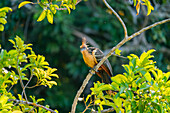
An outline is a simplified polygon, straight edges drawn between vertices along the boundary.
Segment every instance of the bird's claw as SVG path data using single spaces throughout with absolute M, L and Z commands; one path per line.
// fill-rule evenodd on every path
M 98 70 L 96 71 L 95 68 L 95 67 L 92 68 L 90 68 L 92 69 L 88 71 L 92 74 L 94 74 L 92 71 L 97 72 L 98 72 Z

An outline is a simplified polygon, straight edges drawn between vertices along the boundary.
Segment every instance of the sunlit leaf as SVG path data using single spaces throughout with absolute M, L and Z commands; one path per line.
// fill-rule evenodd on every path
M 39 17 L 37 21 L 38 22 L 42 21 L 46 16 L 47 12 L 47 10 L 43 10 Z
M 49 23 L 53 24 L 53 13 L 49 10 L 47 10 L 47 18 Z
M 86 102 L 87 102 L 91 96 L 90 93 L 89 95 L 87 95 L 85 103 Z
M 69 13 L 69 15 L 71 11 L 67 4 L 63 4 L 63 7 L 64 5 L 67 9 Z
M 11 113 L 23 113 L 23 112 L 19 110 L 15 110 Z
M 150 82 L 151 82 L 151 76 L 149 72 L 147 72 L 144 76 L 147 81 Z
M 18 7 L 19 8 L 20 8 L 25 5 L 30 3 L 33 4 L 33 2 L 28 1 L 24 1 L 20 3 Z
M 10 42 L 14 45 L 15 45 L 15 42 L 13 40 L 9 39 Z
M 8 23 L 7 22 L 5 18 L 0 18 L 0 23 L 4 24 Z
M 1 23 L 0 25 L 0 31 L 3 31 L 4 29 L 4 27 Z
M 42 98 L 41 98 L 36 100 L 38 101 L 36 102 L 41 102 L 46 100 Z
M 2 7 L 4 8 L 0 8 L 0 11 L 6 11 L 4 12 L 12 11 L 12 8 L 8 7 Z
M 115 52 L 115 54 L 120 56 L 121 54 L 120 55 L 121 51 L 122 50 L 116 49 Z

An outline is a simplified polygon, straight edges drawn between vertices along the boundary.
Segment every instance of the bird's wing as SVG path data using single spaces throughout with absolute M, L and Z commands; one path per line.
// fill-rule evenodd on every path
M 96 62 L 97 60 L 96 64 L 99 63 L 104 56 L 103 52 L 99 49 L 94 47 L 89 47 L 88 51 L 90 51 L 88 52 L 95 56 Z M 110 76 L 113 76 L 112 69 L 112 68 L 109 61 L 107 60 L 109 59 L 106 59 L 103 64 L 104 64 L 105 67 L 109 70 Z

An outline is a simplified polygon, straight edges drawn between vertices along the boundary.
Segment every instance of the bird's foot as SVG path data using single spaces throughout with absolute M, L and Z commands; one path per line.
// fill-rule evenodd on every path
M 95 68 L 95 67 L 92 68 L 90 68 L 92 69 L 88 71 L 92 74 L 95 74 L 93 73 L 96 72 L 98 72 L 98 70 L 96 71 Z M 91 71 L 95 71 L 94 72 L 93 72 Z

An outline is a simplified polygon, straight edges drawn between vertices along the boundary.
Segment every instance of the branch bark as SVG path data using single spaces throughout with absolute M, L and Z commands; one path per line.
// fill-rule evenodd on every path
M 104 113 L 112 112 L 116 109 L 112 108 L 107 108 L 109 109 L 102 110 L 99 112 Z M 98 111 L 93 111 L 95 112 L 91 112 L 94 113 L 98 113 Z
M 36 107 L 40 107 L 44 109 L 53 113 L 58 113 L 53 110 L 42 105 L 30 102 L 26 101 L 19 100 L 15 99 L 8 99 L 8 101 L 12 101 L 18 103 L 26 104 L 31 105 Z
M 125 24 L 121 18 L 112 7 L 108 4 L 106 0 L 103 0 L 103 1 L 105 4 L 113 13 L 118 19 L 122 25 L 124 30 L 125 36 L 126 37 L 128 37 L 127 29 Z
M 139 35 L 145 31 L 154 27 L 161 24 L 168 22 L 170 22 L 170 18 L 168 19 L 166 19 L 159 22 L 157 22 L 153 24 L 142 29 L 135 33 L 130 36 L 126 37 L 126 35 L 123 40 L 116 45 L 116 46 L 112 48 L 108 54 L 104 57 L 102 59 L 95 67 L 93 70 L 91 69 L 89 74 L 87 75 L 85 80 L 84 80 L 82 85 L 78 91 L 75 97 L 74 101 L 72 105 L 71 113 L 75 113 L 77 103 L 78 99 L 86 86 L 91 77 L 98 69 L 103 63 L 107 58 L 108 60 L 108 57 L 110 57 L 114 51 L 120 47 L 125 43 L 135 37 Z

